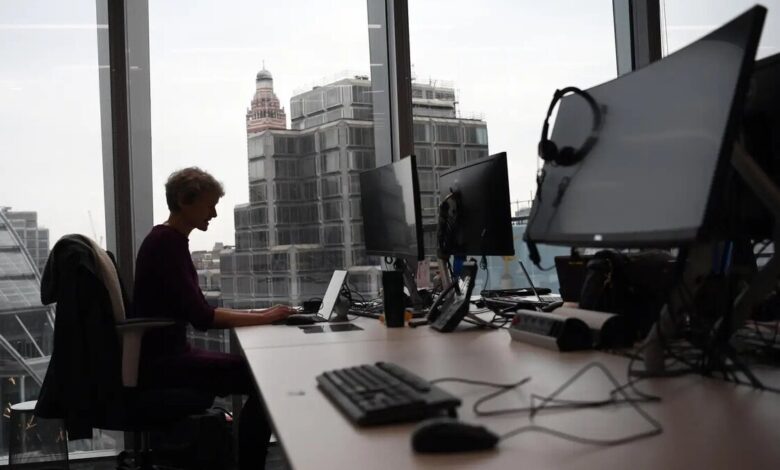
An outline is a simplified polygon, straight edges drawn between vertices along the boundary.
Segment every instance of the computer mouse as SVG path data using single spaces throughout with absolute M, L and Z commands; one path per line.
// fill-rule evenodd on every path
M 500 437 L 483 426 L 470 424 L 451 418 L 434 418 L 421 422 L 412 433 L 412 446 L 415 452 L 424 453 L 443 453 L 485 450 L 494 448 L 499 441 Z
M 311 315 L 299 314 L 292 314 L 284 319 L 273 322 L 274 325 L 292 325 L 296 326 L 305 325 L 311 325 L 315 323 L 315 321 Z

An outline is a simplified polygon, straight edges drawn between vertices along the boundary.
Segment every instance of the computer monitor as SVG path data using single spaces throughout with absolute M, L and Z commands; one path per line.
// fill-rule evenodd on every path
M 742 130 L 742 141 L 747 151 L 766 174 L 771 178 L 775 185 L 780 186 L 780 53 L 755 62 L 746 101 Z M 773 229 L 773 219 L 765 205 L 760 202 L 752 190 L 740 178 L 736 177 L 738 204 L 733 206 L 737 208 L 734 215 L 734 227 L 754 239 L 771 238 Z
M 455 218 L 447 249 L 448 255 L 499 256 L 515 256 L 511 219 L 507 164 L 507 156 L 504 151 L 466 164 L 439 174 L 439 184 L 440 202 L 452 194 L 457 205 Z
M 361 205 L 366 252 L 368 255 L 424 259 L 424 251 L 418 181 L 415 156 L 411 155 L 396 162 L 360 173 Z
M 567 167 L 545 163 L 543 176 L 529 219 L 527 238 L 535 242 L 573 246 L 641 247 L 682 245 L 704 238 L 717 238 L 723 215 L 723 193 L 736 129 L 742 116 L 743 105 L 766 9 L 757 6 L 681 50 L 643 68 L 587 90 L 603 110 L 603 122 L 596 143 L 581 162 Z M 561 101 L 552 137 L 558 147 L 582 145 L 591 131 L 591 108 L 580 96 L 571 95 Z

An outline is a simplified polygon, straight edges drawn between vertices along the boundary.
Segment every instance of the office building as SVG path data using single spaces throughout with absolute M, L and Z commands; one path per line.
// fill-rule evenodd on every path
M 0 208 L 21 239 L 23 244 L 26 248 L 39 272 L 42 273 L 46 263 L 50 249 L 48 228 L 39 227 L 37 221 L 37 212 L 33 211 L 12 211 L 11 208 Z
M 3 209 L 0 213 L 0 317 L 5 325 L 0 334 L 0 397 L 4 406 L 36 398 L 51 355 L 54 323 L 53 310 L 41 304 L 40 295 L 40 277 L 38 267 L 19 231 L 25 231 L 27 226 L 24 217 L 9 218 L 10 211 Z M 0 428 L 0 453 L 7 453 L 9 420 L 3 419 Z M 34 219 L 35 212 L 20 213 Z
M 349 268 L 351 285 L 366 295 L 377 295 L 380 281 L 378 261 L 368 259 L 365 254 L 360 206 L 359 172 L 375 167 L 372 93 L 369 77 L 359 75 L 337 80 L 291 97 L 291 129 L 261 127 L 247 120 L 248 150 L 249 202 L 235 207 L 236 248 L 234 253 L 222 253 L 220 264 L 223 302 L 237 308 L 262 307 L 280 303 L 298 304 L 309 298 L 321 296 L 334 269 Z M 459 117 L 455 89 L 430 83 L 413 85 L 414 133 L 423 221 L 430 229 L 435 223 L 437 200 L 436 174 L 440 171 L 488 155 L 487 125 L 484 120 Z M 258 75 L 258 92 L 252 102 L 253 110 L 259 94 L 273 96 L 271 73 L 263 69 Z M 435 230 L 426 232 L 426 253 L 435 253 Z

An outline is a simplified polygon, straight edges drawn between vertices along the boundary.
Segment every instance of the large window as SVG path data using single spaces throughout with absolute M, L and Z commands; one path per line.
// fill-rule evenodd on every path
M 749 9 L 758 3 L 764 6 L 768 9 L 759 46 L 756 57 L 761 58 L 780 53 L 780 0 L 768 0 L 760 2 L 745 0 L 718 1 L 714 2 L 709 0 L 663 0 L 661 4 L 661 42 L 663 54 L 667 55 L 691 43 Z
M 567 86 L 590 87 L 614 78 L 617 74 L 612 0 L 554 2 L 489 0 L 476 7 L 474 2 L 467 0 L 423 0 L 408 2 L 411 62 L 414 75 L 412 104 L 415 114 L 414 139 L 417 144 L 418 165 L 423 166 L 431 161 L 422 144 L 431 142 L 436 172 L 502 151 L 507 151 L 511 200 L 530 200 L 536 188 L 537 148 L 543 120 L 554 91 Z M 435 215 L 434 193 L 423 194 L 426 217 Z M 498 287 L 501 282 L 501 271 L 490 276 L 491 286 Z M 420 188 L 432 188 L 426 177 L 421 173 Z M 436 246 L 432 244 L 425 250 L 431 254 Z M 494 266 L 504 266 L 500 259 Z
M 76 233 L 88 236 L 105 248 L 106 242 L 101 125 L 101 105 L 110 110 L 109 97 L 102 104 L 99 81 L 98 31 L 106 31 L 106 25 L 97 25 L 97 5 L 105 7 L 105 2 L 89 0 L 0 1 L 0 165 L 0 345 L 0 395 L 5 417 L 0 420 L 0 461 L 7 456 L 9 436 L 8 406 L 36 399 L 52 353 L 54 306 L 43 306 L 40 299 L 40 276 L 51 248 L 62 235 Z M 71 452 L 122 449 L 122 433 L 95 431 L 95 439 L 68 443 Z M 28 428 L 36 427 L 36 419 L 31 417 Z

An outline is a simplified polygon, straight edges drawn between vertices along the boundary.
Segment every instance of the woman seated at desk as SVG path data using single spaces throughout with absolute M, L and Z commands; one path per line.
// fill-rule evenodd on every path
M 166 200 L 171 213 L 165 223 L 154 226 L 143 242 L 137 256 L 134 292 L 134 316 L 157 317 L 176 320 L 176 325 L 151 331 L 146 334 L 142 347 L 140 385 L 146 387 L 185 387 L 224 396 L 231 394 L 250 395 L 240 414 L 239 431 L 239 463 L 241 469 L 264 468 L 271 428 L 258 397 L 248 365 L 241 355 L 194 349 L 188 344 L 186 336 L 186 322 L 201 330 L 268 324 L 287 317 L 293 312 L 290 307 L 278 305 L 267 309 L 251 311 L 211 307 L 199 287 L 197 274 L 191 258 L 188 236 L 193 229 L 207 231 L 210 219 L 217 217 L 216 205 L 224 193 L 222 185 L 206 172 L 194 167 L 172 173 L 166 184 Z

